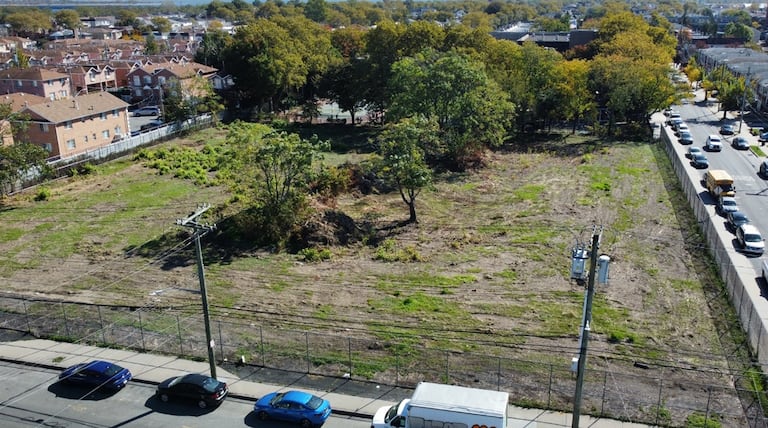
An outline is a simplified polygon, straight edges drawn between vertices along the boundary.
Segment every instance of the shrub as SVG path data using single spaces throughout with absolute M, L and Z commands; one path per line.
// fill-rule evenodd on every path
M 34 198 L 35 201 L 43 201 L 48 200 L 51 196 L 51 191 L 49 188 L 45 187 L 40 187 L 37 192 Z
M 331 251 L 328 249 L 321 249 L 319 250 L 315 248 L 305 248 L 299 251 L 299 255 L 307 262 L 317 262 L 331 259 L 332 255 Z

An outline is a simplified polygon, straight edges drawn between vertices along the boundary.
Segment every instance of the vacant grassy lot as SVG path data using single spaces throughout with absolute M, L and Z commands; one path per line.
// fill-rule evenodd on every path
M 489 155 L 487 168 L 462 174 L 443 174 L 417 201 L 420 224 L 403 227 L 397 225 L 409 215 L 398 194 L 347 194 L 317 206 L 351 217 L 356 227 L 366 227 L 363 238 L 349 245 L 328 247 L 330 260 L 309 263 L 300 256 L 247 246 L 229 247 L 224 237 L 204 239 L 206 272 L 213 312 L 255 324 L 305 329 L 414 346 L 486 353 L 568 366 L 576 351 L 585 289 L 569 278 L 571 250 L 576 243 L 588 244 L 595 226 L 603 232 L 599 252 L 611 256 L 610 283 L 596 290 L 590 350 L 595 366 L 634 368 L 636 362 L 683 370 L 698 370 L 714 384 L 725 385 L 739 332 L 732 327 L 729 308 L 663 150 L 651 143 L 609 142 L 568 135 L 565 139 L 520 143 Z M 200 300 L 189 291 L 197 289 L 196 269 L 187 231 L 175 224 L 202 203 L 211 203 L 223 217 L 241 209 L 213 179 L 205 186 L 148 168 L 139 162 L 127 159 L 99 166 L 95 173 L 49 184 L 51 197 L 36 202 L 37 188 L 4 200 L 0 214 L 0 269 L 6 293 L 53 297 L 66 300 L 148 307 L 193 307 Z M 325 157 L 330 164 L 364 160 L 366 136 L 344 135 L 333 142 L 338 151 Z M 209 130 L 190 138 L 169 142 L 166 146 L 198 147 L 223 141 L 223 130 Z

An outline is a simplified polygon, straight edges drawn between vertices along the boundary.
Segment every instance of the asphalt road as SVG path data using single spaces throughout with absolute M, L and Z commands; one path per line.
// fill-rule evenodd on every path
M 24 427 L 54 427 L 58 428 L 91 427 L 159 427 L 226 427 L 297 428 L 294 424 L 275 421 L 259 421 L 252 412 L 254 402 L 228 397 L 219 408 L 201 410 L 193 403 L 175 402 L 163 403 L 154 396 L 155 386 L 131 381 L 123 390 L 113 394 L 93 392 L 88 388 L 59 384 L 57 371 L 7 363 L 0 363 L 0 426 L 5 428 Z M 366 428 L 370 426 L 370 420 L 332 415 L 326 423 L 324 428 Z
M 736 199 L 740 210 L 745 212 L 755 226 L 760 230 L 764 237 L 768 236 L 768 216 L 764 216 L 768 209 L 768 182 L 757 174 L 760 161 L 750 150 L 743 151 L 735 150 L 729 145 L 734 136 L 721 135 L 719 133 L 720 126 L 724 123 L 733 123 L 738 131 L 739 120 L 722 120 L 722 112 L 715 113 L 704 103 L 699 95 L 698 102 L 674 107 L 680 112 L 682 118 L 689 126 L 694 139 L 694 146 L 702 147 L 709 134 L 719 135 L 723 140 L 723 150 L 719 152 L 705 152 L 710 164 L 709 169 L 721 169 L 726 171 L 734 178 L 736 190 Z M 715 202 L 700 182 L 706 170 L 696 170 L 689 165 L 693 177 L 697 177 L 697 185 L 701 190 L 699 194 L 703 201 L 713 206 Z M 740 260 L 733 260 L 737 264 L 749 264 L 760 272 L 760 258 L 739 254 Z M 677 153 L 683 157 L 689 146 L 677 145 Z M 742 126 L 742 135 L 750 128 L 746 121 Z M 757 144 L 757 137 L 749 136 L 750 144 Z M 734 248 L 738 248 L 734 234 L 732 244 Z M 725 218 L 717 216 L 724 224 Z M 768 151 L 768 145 L 763 149 Z

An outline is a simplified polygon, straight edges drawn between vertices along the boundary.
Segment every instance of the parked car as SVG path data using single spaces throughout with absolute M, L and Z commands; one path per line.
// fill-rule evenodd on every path
M 709 166 L 708 160 L 706 156 L 702 153 L 696 153 L 698 154 L 693 154 L 691 157 L 691 164 L 694 168 L 701 169 L 708 168 Z
M 698 154 L 703 154 L 703 152 L 701 148 L 691 146 L 693 147 L 689 147 L 685 156 L 692 159 L 693 155 Z
M 726 216 L 730 212 L 739 211 L 736 199 L 730 196 L 719 196 L 716 206 L 716 211 L 721 215 Z
M 679 143 L 685 145 L 689 145 L 693 143 L 693 139 L 692 134 L 688 131 L 683 131 L 679 133 L 678 139 Z
M 726 214 L 726 227 L 731 231 L 735 232 L 737 228 L 744 224 L 750 223 L 749 219 L 743 212 L 739 211 L 733 211 Z
M 66 383 L 84 385 L 96 388 L 103 388 L 109 390 L 118 390 L 122 388 L 132 379 L 132 375 L 129 370 L 111 362 L 100 360 L 93 361 L 77 364 L 67 368 L 58 376 L 59 380 Z
M 144 131 L 153 129 L 164 125 L 164 121 L 157 119 L 151 121 L 140 126 L 140 131 Z
M 732 139 L 731 144 L 732 147 L 738 150 L 748 150 L 749 148 L 749 143 L 748 141 L 745 137 L 737 136 Z
M 736 231 L 736 238 L 739 245 L 743 252 L 749 253 L 757 255 L 762 255 L 764 251 L 765 243 L 760 233 L 755 226 L 749 224 L 745 224 L 738 227 Z
M 326 400 L 306 392 L 292 390 L 285 392 L 276 392 L 270 393 L 260 398 L 254 405 L 254 411 L 260 420 L 275 419 L 287 421 L 296 422 L 303 428 L 318 427 L 323 425 L 332 412 L 330 403 Z
M 228 388 L 226 383 L 205 375 L 199 374 L 188 374 L 171 378 L 164 381 L 157 386 L 156 394 L 162 402 L 167 402 L 172 398 L 178 398 L 196 402 L 199 408 L 206 408 L 210 406 L 218 406 L 226 397 L 228 393 Z
M 716 135 L 709 135 L 706 141 L 704 146 L 705 150 L 710 151 L 722 151 L 722 141 L 720 137 Z
M 667 121 L 667 125 L 671 127 L 674 131 L 679 124 L 683 123 L 683 120 L 679 117 L 674 117 L 676 118 L 672 118 Z
M 664 115 L 668 117 L 673 114 L 677 114 L 677 117 L 680 117 L 678 112 L 674 109 L 672 107 L 668 107 L 670 108 L 665 109 L 663 113 Z
M 763 160 L 760 165 L 758 171 L 761 176 L 765 178 L 768 178 L 768 160 Z
M 158 106 L 147 106 L 134 110 L 133 115 L 134 116 L 138 117 L 143 116 L 157 116 L 160 114 L 160 110 Z
M 678 135 L 683 132 L 690 132 L 690 129 L 687 124 L 683 122 L 683 123 L 678 124 L 675 128 L 675 134 Z
M 720 133 L 724 135 L 731 135 L 735 134 L 736 130 L 736 128 L 731 124 L 723 124 L 720 128 Z

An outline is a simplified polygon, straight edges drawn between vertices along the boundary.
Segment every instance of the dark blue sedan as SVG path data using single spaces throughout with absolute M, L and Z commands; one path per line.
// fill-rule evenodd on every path
M 110 390 L 118 390 L 124 387 L 128 381 L 132 379 L 132 375 L 129 370 L 113 363 L 100 360 L 96 360 L 90 362 L 82 363 L 72 366 L 63 371 L 59 376 L 60 381 L 73 384 L 78 384 L 96 388 L 102 388 Z
M 303 428 L 318 427 L 324 424 L 330 415 L 332 411 L 330 403 L 326 400 L 306 392 L 292 390 L 285 392 L 274 392 L 261 397 L 256 403 L 254 407 L 254 411 L 260 420 L 266 420 L 270 418 L 287 421 L 296 422 Z

